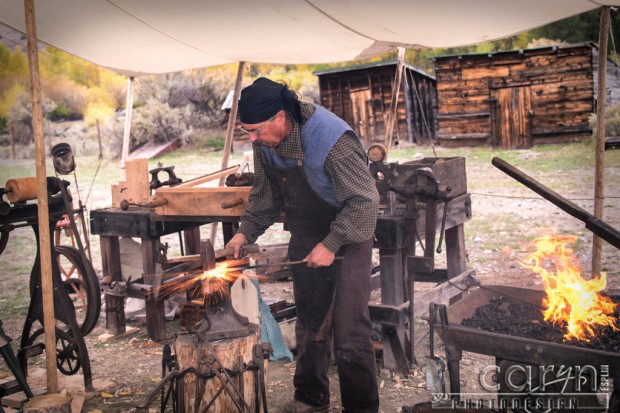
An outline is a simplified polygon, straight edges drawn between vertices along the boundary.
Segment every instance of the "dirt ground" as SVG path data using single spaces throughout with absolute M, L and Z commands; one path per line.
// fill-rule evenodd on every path
M 473 218 L 465 224 L 466 234 L 467 266 L 475 271 L 476 278 L 484 285 L 504 285 L 540 289 L 542 284 L 538 276 L 520 266 L 517 260 L 523 257 L 528 242 L 539 236 L 554 233 L 574 235 L 579 238 L 574 248 L 587 278 L 590 271 L 592 234 L 581 222 L 514 181 L 491 165 L 468 166 L 467 175 L 469 190 L 472 195 Z M 83 412 L 121 412 L 144 411 L 136 407 L 156 385 L 161 376 L 162 343 L 155 343 L 147 339 L 145 326 L 138 321 L 129 321 L 127 326 L 140 328 L 137 333 L 106 342 L 100 342 L 97 337 L 105 332 L 105 320 L 101 319 L 92 333 L 86 337 L 96 391 L 86 395 Z M 422 314 L 417 314 L 415 346 L 417 364 L 409 375 L 389 371 L 382 366 L 381 352 L 377 351 L 380 412 L 400 412 L 402 407 L 432 400 L 432 392 L 427 389 L 424 369 L 425 359 L 429 354 L 428 326 Z M 573 170 L 570 176 L 549 173 L 533 177 L 588 210 L 592 209 L 593 170 Z M 267 389 L 268 406 L 274 406 L 291 398 L 293 392 L 292 381 L 294 361 L 271 361 L 268 368 Z M 463 353 L 460 379 L 463 392 L 481 392 L 479 374 L 482 368 L 495 362 L 493 358 L 471 353 Z M 607 167 L 606 172 L 606 185 L 605 219 L 608 224 L 620 229 L 620 185 L 620 167 Z M 604 242 L 602 264 L 609 277 L 608 288 L 620 288 L 620 263 L 618 251 Z M 290 299 L 292 292 L 291 281 L 261 282 L 261 292 L 265 300 Z M 24 318 L 14 316 L 3 319 L 5 331 L 18 343 Z M 330 371 L 332 401 L 332 411 L 341 411 L 337 375 L 333 366 Z M 180 330 L 179 318 L 167 322 L 168 342 L 174 343 L 174 334 Z M 522 164 L 527 165 L 527 157 L 538 157 L 537 151 L 522 151 Z M 43 357 L 38 357 L 29 367 L 40 370 L 45 367 Z M 436 286 L 418 282 L 416 292 L 423 292 Z M 445 357 L 442 344 L 436 340 L 435 355 Z M 147 410 L 154 412 L 159 411 L 158 398 Z M 0 378 L 7 375 L 5 365 L 0 364 Z M 96 269 L 100 272 L 101 262 L 93 259 Z M 445 259 L 440 257 L 437 266 L 445 265 Z M 12 299 L 2 292 L 0 300 Z M 373 292 L 373 300 L 380 301 L 380 296 Z

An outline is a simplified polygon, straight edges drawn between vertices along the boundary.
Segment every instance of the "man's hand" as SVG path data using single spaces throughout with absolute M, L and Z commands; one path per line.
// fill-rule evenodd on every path
M 335 254 L 326 248 L 322 243 L 318 243 L 306 257 L 303 261 L 307 261 L 307 266 L 311 268 L 315 268 L 329 266 L 334 262 L 335 258 Z
M 243 258 L 244 252 L 241 248 L 249 243 L 244 234 L 237 232 L 227 244 L 226 243 L 226 248 L 231 248 L 233 251 L 232 255 L 234 259 Z

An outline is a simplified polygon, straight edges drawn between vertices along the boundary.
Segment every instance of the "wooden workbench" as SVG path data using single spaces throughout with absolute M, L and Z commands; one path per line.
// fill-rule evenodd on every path
M 100 237 L 103 276 L 111 276 L 113 281 L 122 281 L 121 258 L 119 243 L 119 237 L 139 238 L 141 243 L 143 278 L 143 284 L 157 286 L 160 274 L 156 273 L 159 240 L 161 236 L 183 231 L 186 250 L 186 254 L 199 254 L 200 237 L 199 226 L 224 220 L 217 217 L 167 217 L 163 219 L 154 214 L 148 208 L 130 207 L 127 211 L 117 208 L 108 208 L 90 211 L 90 223 L 91 233 Z M 161 341 L 167 338 L 166 332 L 163 300 L 146 298 L 146 317 L 148 337 L 154 341 Z M 124 297 L 110 295 L 106 295 L 106 327 L 108 334 L 115 336 L 125 333 Z M 225 239 L 232 236 L 233 227 L 239 217 L 226 217 L 223 226 Z

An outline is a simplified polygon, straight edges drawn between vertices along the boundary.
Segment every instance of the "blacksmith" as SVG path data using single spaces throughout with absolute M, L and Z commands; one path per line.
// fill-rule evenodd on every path
M 290 260 L 304 260 L 308 263 L 293 266 L 294 297 L 298 317 L 296 327 L 297 349 L 294 399 L 284 405 L 269 410 L 273 413 L 290 412 L 325 412 L 329 410 L 330 398 L 328 372 L 333 347 L 339 376 L 342 407 L 345 412 L 377 412 L 379 405 L 375 357 L 371 341 L 371 323 L 368 310 L 370 291 L 371 253 L 380 197 L 369 171 L 366 153 L 358 138 L 346 123 L 328 110 L 317 105 L 300 101 L 295 93 L 285 85 L 260 77 L 251 85 L 242 90 L 239 105 L 240 122 L 253 144 L 255 181 L 238 231 L 226 246 L 234 248 L 234 256 L 238 257 L 240 246 L 254 242 L 278 218 L 281 211 L 285 211 L 286 227 L 291 233 L 288 252 Z

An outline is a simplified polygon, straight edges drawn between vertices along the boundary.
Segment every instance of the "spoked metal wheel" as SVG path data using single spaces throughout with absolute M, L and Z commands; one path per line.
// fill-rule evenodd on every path
M 78 372 L 81 366 L 77 345 L 71 334 L 63 330 L 57 329 L 56 332 L 56 342 L 57 364 L 58 369 L 65 375 L 72 375 Z
M 67 327 L 62 323 L 58 321 L 55 329 L 56 343 L 56 359 L 57 368 L 65 375 L 72 375 L 77 373 L 81 367 L 81 364 L 77 342 L 71 333 L 71 330 L 63 330 Z M 36 343 L 43 343 L 44 330 L 43 328 L 39 328 L 30 336 L 27 343 L 27 347 L 34 345 Z

